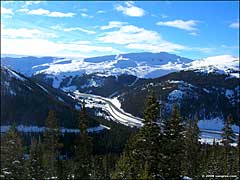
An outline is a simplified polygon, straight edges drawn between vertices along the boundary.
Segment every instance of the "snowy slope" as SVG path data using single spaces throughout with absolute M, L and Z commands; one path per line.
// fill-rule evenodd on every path
M 45 57 L 17 57 L 13 58 L 5 57 L 1 58 L 2 64 L 10 67 L 16 71 L 28 76 L 43 74 L 45 79 L 51 80 L 53 88 L 59 88 L 61 83 L 67 80 L 71 85 L 71 80 L 75 77 L 84 75 L 85 74 L 94 74 L 99 77 L 118 76 L 122 74 L 134 75 L 139 78 L 155 78 L 174 72 L 182 70 L 191 70 L 206 73 L 217 73 L 230 75 L 229 78 L 234 77 L 239 77 L 239 59 L 228 55 L 216 56 L 198 60 L 193 60 L 164 52 L 158 53 L 137 53 L 123 54 L 89 58 L 67 58 Z M 64 88 L 72 88 L 76 91 L 76 88 L 67 86 Z
M 76 116 L 77 112 L 73 109 L 76 104 L 74 100 L 65 94 L 65 93 L 50 87 L 44 85 L 39 82 L 34 81 L 30 78 L 28 78 L 23 75 L 1 65 L 1 125 L 12 124 L 12 123 L 28 125 L 43 125 L 46 118 L 49 110 L 55 110 L 59 115 L 59 119 L 61 123 L 65 127 L 71 127 L 77 125 L 75 124 L 74 113 Z M 69 116 L 69 114 L 73 114 L 73 116 Z
M 209 73 L 213 72 L 221 74 L 229 74 L 238 78 L 239 78 L 239 59 L 229 55 L 222 55 L 220 56 L 216 56 L 194 61 L 188 64 L 189 67 L 186 69 L 190 70 L 194 70 L 200 72 Z
M 207 119 L 199 120 L 198 125 L 200 129 L 204 129 L 216 131 L 222 131 L 222 130 L 224 126 L 224 121 L 223 117 L 215 117 L 217 118 Z M 235 133 L 238 133 L 240 129 L 239 130 L 239 126 L 235 125 L 232 125 L 232 128 Z
M 194 60 L 163 52 L 158 53 L 135 53 L 97 57 L 82 59 L 84 58 L 67 58 L 45 57 L 2 57 L 1 62 L 5 65 L 9 66 L 13 69 L 26 75 L 29 76 L 40 73 L 58 75 L 60 80 L 62 76 L 79 75 L 86 73 L 88 74 L 93 73 L 104 73 L 105 76 L 113 75 L 117 75 L 125 73 L 134 75 L 140 77 L 147 77 L 152 78 L 161 76 L 170 72 L 182 70 L 187 69 L 198 70 L 202 72 L 211 72 L 215 71 L 221 73 L 228 73 L 232 71 L 239 71 L 239 59 L 229 55 L 225 55 L 210 57 L 203 59 L 198 60 Z
M 172 54 L 162 52 L 160 53 L 136 53 L 98 57 L 84 59 L 82 58 L 65 58 L 43 57 L 40 58 L 36 57 L 25 57 L 15 58 L 3 57 L 1 60 L 3 64 L 11 67 L 11 68 L 28 76 L 35 74 L 41 73 L 53 75 L 58 75 L 60 80 L 64 76 L 76 75 L 80 75 L 84 73 L 90 74 L 91 73 L 104 73 L 105 76 L 124 74 L 122 73 L 131 74 L 140 77 L 157 77 L 164 74 L 184 68 L 186 63 L 192 62 L 192 60 Z

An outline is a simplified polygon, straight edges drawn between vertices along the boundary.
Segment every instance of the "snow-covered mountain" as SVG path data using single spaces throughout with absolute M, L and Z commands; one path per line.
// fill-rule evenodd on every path
M 120 107 L 126 112 L 138 117 L 142 117 L 145 99 L 150 89 L 154 90 L 163 102 L 165 114 L 170 114 L 173 103 L 178 103 L 181 107 L 181 112 L 185 118 L 193 115 L 197 112 L 200 119 L 206 119 L 219 118 L 223 120 L 230 112 L 237 120 L 240 114 L 237 112 L 239 101 L 239 90 L 238 79 L 234 76 L 237 71 L 237 60 L 229 56 L 222 56 L 217 58 L 209 58 L 196 61 L 183 60 L 176 59 L 175 66 L 178 62 L 183 67 L 176 70 L 180 72 L 173 72 L 158 78 L 140 78 L 136 76 L 125 74 L 113 74 L 106 75 L 99 72 L 89 71 L 89 74 L 83 73 L 78 73 L 82 70 L 78 66 L 74 66 L 73 60 L 48 57 L 40 58 L 29 57 L 24 59 L 20 58 L 10 58 L 9 62 L 3 57 L 4 63 L 19 68 L 31 77 L 27 77 L 15 71 L 5 67 L 1 67 L 1 97 L 4 102 L 2 106 L 3 113 L 1 118 L 8 124 L 16 119 L 20 115 L 22 118 L 17 121 L 31 124 L 31 119 L 35 119 L 33 124 L 42 125 L 44 117 L 47 115 L 48 109 L 55 108 L 62 114 L 63 123 L 70 127 L 75 123 L 67 120 L 65 114 L 70 114 L 79 107 L 78 100 L 74 96 L 75 92 L 89 93 L 106 97 L 115 97 L 120 103 Z M 106 118 L 107 116 L 101 111 L 105 109 L 109 112 L 108 108 L 109 103 L 97 102 L 95 107 L 93 102 L 88 102 L 95 115 L 101 114 Z M 110 62 L 110 56 L 104 56 L 105 59 L 97 58 L 93 58 L 78 60 L 85 64 L 97 64 Z M 146 62 L 142 59 L 136 59 L 136 62 L 140 62 L 152 67 L 161 66 L 154 61 L 150 63 Z M 127 58 L 123 56 L 115 57 L 115 61 L 119 62 L 124 61 L 128 62 L 130 60 L 118 60 Z M 25 64 L 33 68 L 22 67 L 20 60 L 26 61 Z M 217 59 L 221 60 L 225 63 L 217 63 Z M 100 106 L 99 112 L 94 110 Z M 165 61 L 158 59 L 159 63 Z M 15 112 L 11 116 L 9 112 Z M 43 62 L 45 64 L 36 65 Z M 49 71 L 52 67 L 54 71 Z M 128 68 L 131 66 L 127 66 L 123 68 Z
M 34 80 L 1 65 L 1 125 L 10 125 L 14 123 L 18 124 L 43 126 L 49 110 L 55 110 L 59 116 L 60 121 L 60 125 L 64 127 L 76 127 L 77 121 L 76 123 L 77 112 L 74 107 L 79 104 L 66 94 L 65 93 L 35 81 Z
M 60 78 L 64 76 L 71 76 L 84 74 L 99 73 L 99 75 L 106 76 L 124 74 L 129 74 L 134 75 L 138 77 L 145 78 L 152 78 L 159 77 L 168 73 L 186 69 L 202 69 L 204 70 L 215 69 L 229 73 L 228 69 L 235 71 L 239 69 L 238 63 L 239 59 L 229 55 L 225 55 L 205 58 L 200 60 L 193 60 L 164 52 L 158 53 L 134 53 L 118 55 L 114 55 L 98 57 L 88 58 L 67 58 L 45 57 L 2 57 L 1 60 L 4 65 L 9 66 L 13 69 L 24 74 L 25 75 L 30 76 L 34 74 L 44 73 L 50 75 L 58 75 Z
M 44 73 L 50 75 L 58 75 L 60 78 L 64 76 L 71 76 L 84 74 L 99 73 L 99 75 L 105 76 L 125 74 L 129 74 L 134 75 L 140 77 L 148 77 L 152 78 L 161 76 L 170 72 L 179 70 L 186 67 L 186 63 L 192 62 L 192 60 L 172 54 L 162 52 L 160 53 L 135 53 L 119 55 L 114 55 L 98 57 L 90 58 L 82 59 L 84 58 L 66 58 L 44 57 L 39 58 L 37 57 L 26 57 L 14 58 L 4 57 L 1 59 L 3 64 L 9 66 L 13 69 L 24 74 L 25 75 L 30 76 L 34 74 Z
M 188 64 L 188 66 L 187 70 L 193 70 L 199 72 L 209 73 L 228 74 L 235 77 L 239 78 L 239 59 L 229 55 L 223 55 L 219 56 L 209 57 L 204 59 L 192 61 L 192 62 Z
M 174 72 L 191 70 L 195 72 L 224 74 L 230 76 L 227 78 L 235 77 L 239 77 L 239 59 L 228 55 L 216 56 L 198 60 L 193 60 L 164 52 L 158 53 L 135 53 L 88 58 L 67 58 L 45 57 L 5 57 L 1 58 L 2 64 L 11 68 L 27 76 L 33 76 L 45 83 L 47 83 L 53 87 L 61 89 L 65 91 L 73 91 L 78 90 L 84 92 L 102 95 L 105 92 L 104 96 L 109 96 L 118 90 L 132 85 L 142 78 L 154 78 L 161 77 L 170 73 Z M 114 87 L 111 90 L 108 86 Z M 126 76 L 124 78 L 120 77 L 124 75 Z

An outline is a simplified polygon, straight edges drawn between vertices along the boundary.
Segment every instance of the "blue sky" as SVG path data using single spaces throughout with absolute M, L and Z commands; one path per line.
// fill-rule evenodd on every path
M 135 52 L 159 52 L 163 51 L 176 54 L 190 58 L 198 59 L 204 57 L 228 54 L 235 56 L 239 56 L 239 2 L 220 2 L 209 1 L 185 2 L 181 1 L 177 2 L 171 1 L 160 2 L 156 1 L 149 2 L 143 1 L 121 1 L 79 2 L 35 1 L 5 2 L 1 1 L 1 23 L 2 54 L 32 55 L 41 56 L 74 56 L 85 57 L 124 53 Z

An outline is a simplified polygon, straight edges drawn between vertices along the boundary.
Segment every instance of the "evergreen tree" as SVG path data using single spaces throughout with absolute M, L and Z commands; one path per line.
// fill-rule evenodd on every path
M 158 116 L 159 112 L 159 105 L 157 101 L 155 93 L 152 90 L 148 96 L 148 97 L 145 107 L 146 105 L 144 112 L 144 124 L 146 125 L 151 124 L 155 124 L 157 121 Z
M 9 131 L 4 134 L 1 140 L 1 176 L 5 179 L 16 179 L 16 180 L 20 179 L 24 179 L 26 178 L 26 174 L 24 166 L 24 155 L 22 141 L 20 136 L 15 126 L 12 126 Z
M 99 179 L 110 180 L 111 178 L 111 170 L 112 172 L 115 168 L 115 166 L 117 154 L 107 153 L 107 152 L 103 155 L 95 155 L 92 161 L 92 168 L 91 175 L 91 179 Z
M 58 157 L 57 169 L 58 179 L 63 180 L 68 179 L 70 173 L 68 172 L 72 172 L 71 171 L 68 166 L 68 161 L 64 160 L 62 160 L 59 158 Z
M 34 137 L 31 142 L 30 153 L 29 159 L 28 162 L 29 179 L 42 179 L 44 178 L 43 174 L 44 176 L 43 158 L 43 149 L 42 144 L 35 139 Z
M 101 162 L 103 169 L 102 173 L 103 177 L 103 179 L 107 180 L 110 179 L 110 172 L 112 163 L 111 162 L 111 154 L 107 154 L 105 155 L 104 155 Z
M 59 159 L 60 153 L 59 151 L 62 145 L 59 143 L 61 134 L 60 129 L 58 122 L 58 120 L 54 111 L 49 111 L 49 113 L 45 123 L 46 124 L 46 128 L 44 133 L 43 135 L 44 139 L 43 144 L 44 151 L 43 156 L 43 164 L 46 178 L 57 177 L 58 157 Z
M 182 179 L 182 172 L 183 174 L 182 167 L 182 163 L 184 156 L 184 133 L 185 129 L 183 125 L 182 119 L 180 115 L 178 110 L 177 105 L 174 105 L 173 110 L 171 117 L 167 122 L 166 120 L 164 131 L 164 141 L 163 145 L 164 147 L 163 154 L 164 152 L 163 167 L 163 174 L 166 179 Z
M 142 179 L 147 180 L 151 180 L 152 178 L 150 173 L 149 175 L 150 169 L 147 161 L 146 163 L 145 161 L 144 168 L 141 173 L 141 175 Z
M 198 178 L 200 166 L 201 157 L 200 156 L 200 148 L 199 137 L 200 131 L 198 127 L 198 120 L 196 116 L 195 115 L 193 122 L 192 120 L 188 120 L 187 123 L 185 137 L 185 153 L 184 166 L 184 170 L 186 175 L 192 178 Z
M 209 156 L 207 160 L 207 165 L 206 174 L 215 176 L 223 173 L 222 170 L 221 166 L 222 166 L 221 158 L 221 154 L 220 145 L 217 143 L 216 142 L 214 138 L 213 145 L 211 146 L 209 146 L 209 151 L 208 151 Z
M 161 133 L 160 128 L 157 121 L 159 110 L 159 106 L 154 93 L 152 91 L 147 98 L 146 108 L 144 112 L 144 125 L 136 135 L 131 139 L 126 147 L 123 155 L 120 159 L 117 165 L 117 168 L 114 174 L 114 177 L 124 179 L 124 178 L 131 179 L 142 179 L 142 175 L 148 178 L 153 179 L 157 179 L 161 178 L 160 173 L 161 173 L 161 169 L 159 166 L 161 158 L 161 150 L 160 146 L 161 142 Z
M 85 107 L 85 103 L 83 100 L 82 108 L 80 114 L 79 125 L 80 133 L 76 140 L 75 150 L 74 165 L 74 175 L 76 179 L 88 179 L 90 178 L 92 154 L 93 145 L 92 144 L 92 139 L 88 134 L 86 125 L 87 121 L 87 117 Z
M 227 119 L 224 124 L 224 126 L 222 130 L 223 131 L 222 138 L 222 142 L 225 147 L 230 147 L 232 142 L 233 144 L 236 140 L 236 137 L 231 127 L 231 123 L 233 122 L 233 118 L 232 115 L 229 115 L 227 118 Z
M 92 166 L 91 164 L 92 168 L 91 175 L 91 179 L 108 179 L 106 178 L 105 177 L 105 169 L 103 163 L 103 158 L 100 154 L 100 156 L 96 155 L 93 159 L 92 162 Z
M 136 146 L 135 144 L 137 139 L 138 139 L 137 135 L 133 136 L 131 136 L 128 141 L 128 143 L 127 143 L 123 153 L 118 161 L 117 160 L 116 168 L 111 177 L 113 178 L 111 179 L 141 179 L 141 176 L 140 171 L 141 171 L 140 167 L 141 163 L 139 162 L 141 157 L 137 159 L 132 155 L 134 154 L 136 150 Z
M 209 155 L 207 146 L 209 145 L 207 144 L 202 144 L 201 147 L 201 151 L 199 152 L 200 154 L 201 159 L 200 160 L 200 165 L 199 170 L 201 175 L 204 176 L 208 175 L 207 171 L 208 167 L 207 168 L 208 164 L 208 155 Z
M 238 177 L 240 177 L 240 135 L 238 135 L 237 149 L 236 152 L 237 150 L 236 157 L 237 155 L 236 160 L 236 171 L 235 171 Z
M 222 130 L 223 131 L 222 138 L 222 143 L 224 146 L 225 151 L 224 156 L 224 161 L 225 171 L 224 169 L 225 174 L 230 175 L 232 174 L 233 166 L 235 160 L 233 159 L 235 158 L 234 155 L 233 148 L 231 147 L 231 143 L 234 143 L 236 141 L 236 137 L 231 127 L 231 123 L 233 122 L 233 118 L 232 115 L 229 115 L 227 118 L 227 119 L 224 124 L 224 126 Z

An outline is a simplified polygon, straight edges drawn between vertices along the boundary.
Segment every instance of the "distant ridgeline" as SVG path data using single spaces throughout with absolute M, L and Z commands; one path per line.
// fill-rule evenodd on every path
M 232 114 L 234 123 L 239 125 L 239 84 L 239 68 L 238 59 L 230 56 L 219 56 L 198 60 L 193 60 L 172 54 L 162 52 L 160 53 L 135 53 L 88 58 L 68 58 L 46 57 L 5 57 L 1 58 L 1 63 L 9 68 L 1 68 L 1 82 L 2 112 L 1 119 L 4 124 L 10 124 L 15 121 L 20 124 L 33 124 L 43 126 L 42 122 L 46 116 L 49 109 L 54 109 L 59 116 L 62 127 L 74 128 L 76 124 L 76 113 L 80 106 L 78 102 L 67 95 L 78 91 L 84 93 L 99 95 L 110 98 L 117 97 L 121 104 L 121 108 L 125 111 L 137 117 L 143 117 L 144 102 L 150 89 L 156 92 L 158 100 L 162 102 L 162 107 L 161 116 L 168 117 L 172 109 L 173 104 L 178 103 L 182 116 L 186 119 L 197 114 L 200 119 L 210 119 L 219 118 L 225 120 L 228 114 Z M 93 108 L 90 113 L 95 114 Z M 90 123 L 95 123 L 93 119 Z

